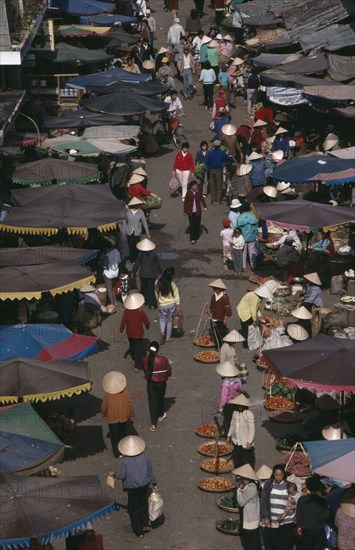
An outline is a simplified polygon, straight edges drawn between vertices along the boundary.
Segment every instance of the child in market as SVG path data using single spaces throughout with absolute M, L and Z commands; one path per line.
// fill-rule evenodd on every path
M 288 495 L 287 503 L 286 507 L 281 515 L 279 516 L 278 521 L 281 525 L 287 517 L 287 523 L 289 523 L 289 520 L 294 519 L 296 511 L 297 503 L 298 500 L 301 495 L 295 482 L 287 481 L 287 489 Z
M 241 274 L 243 267 L 243 252 L 245 241 L 241 233 L 238 229 L 235 229 L 233 233 L 232 242 L 232 247 L 234 267 L 234 274 L 237 275 Z
M 224 228 L 220 233 L 220 237 L 222 240 L 223 253 L 223 257 L 224 269 L 227 270 L 229 265 L 233 264 L 232 248 L 232 244 L 233 230 L 230 226 L 230 220 L 227 219 L 222 221 L 222 224 Z

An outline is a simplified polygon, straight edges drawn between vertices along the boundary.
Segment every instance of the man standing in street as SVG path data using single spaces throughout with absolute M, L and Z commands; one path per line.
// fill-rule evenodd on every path
M 222 193 L 223 171 L 223 166 L 225 162 L 230 162 L 232 159 L 228 156 L 226 152 L 220 149 L 221 142 L 218 140 L 214 140 L 213 145 L 215 146 L 214 150 L 210 152 L 207 158 L 206 165 L 209 170 L 211 204 L 220 204 L 222 201 Z
M 181 37 L 184 36 L 185 32 L 184 29 L 180 23 L 180 19 L 179 18 L 175 18 L 173 23 L 169 28 L 167 37 L 167 41 L 172 47 L 174 49 L 178 47 L 180 42 Z
M 183 94 L 186 99 L 192 99 L 193 89 L 193 74 L 195 74 L 195 61 L 192 55 L 191 55 L 189 46 L 184 46 L 183 51 L 183 55 L 179 57 L 177 65 L 178 71 L 182 75 L 183 79 Z
M 189 185 L 189 188 L 186 194 L 184 205 L 184 215 L 188 216 L 189 220 L 189 225 L 190 243 L 195 244 L 199 237 L 200 233 L 200 226 L 201 222 L 202 208 L 207 212 L 207 207 L 206 202 L 202 194 L 201 190 L 199 190 L 197 180 L 192 180 Z

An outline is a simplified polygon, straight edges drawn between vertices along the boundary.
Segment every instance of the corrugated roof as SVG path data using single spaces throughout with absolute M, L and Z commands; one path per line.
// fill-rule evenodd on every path
M 331 25 L 316 32 L 311 32 L 310 30 L 304 31 L 304 29 L 299 32 L 291 33 L 291 36 L 297 37 L 304 51 L 306 51 L 321 47 L 330 51 L 335 51 L 347 46 L 351 46 L 355 44 L 355 23 L 343 25 L 339 24 Z
M 285 27 L 290 30 L 295 28 L 297 33 L 302 26 L 304 32 L 306 28 L 315 29 L 320 29 L 342 20 L 355 13 L 355 4 L 353 0 L 301 0 L 298 4 L 287 7 L 282 10 L 282 15 Z

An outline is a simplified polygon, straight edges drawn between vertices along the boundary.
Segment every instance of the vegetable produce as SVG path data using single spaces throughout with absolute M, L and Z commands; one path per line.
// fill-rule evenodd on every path
M 311 475 L 310 461 L 308 455 L 302 451 L 297 451 L 293 452 L 289 452 L 282 458 L 282 462 L 287 468 L 287 472 L 291 473 L 299 477 L 305 477 Z
M 278 397 L 269 397 L 265 402 L 265 407 L 269 409 L 283 409 L 290 410 L 294 408 L 294 402 L 289 399 L 282 397 L 276 396 Z
M 230 494 L 228 494 L 221 497 L 219 501 L 219 504 L 226 507 L 233 508 L 237 508 L 238 506 L 236 499 L 236 497 L 234 493 Z
M 270 384 L 266 391 L 266 396 L 284 397 L 285 398 L 291 401 L 293 400 L 293 390 L 283 382 L 277 382 Z
M 220 458 L 216 459 L 212 458 L 203 460 L 200 466 L 201 469 L 210 473 L 227 473 L 233 470 L 234 466 L 233 461 L 225 458 Z
M 199 446 L 198 450 L 200 454 L 210 456 L 212 457 L 215 456 L 215 449 L 216 443 L 212 441 L 206 443 Z M 220 456 L 227 455 L 232 453 L 233 447 L 234 446 L 229 443 L 223 442 L 218 442 L 218 456 Z
M 216 522 L 216 529 L 221 531 L 225 533 L 225 534 L 238 535 L 240 532 L 240 520 L 234 520 L 230 518 L 228 518 L 228 519 Z
M 282 437 L 278 438 L 276 442 L 278 447 L 286 448 L 291 449 L 298 442 L 302 440 L 302 438 L 299 434 L 295 433 L 287 433 Z
M 157 197 L 149 196 L 146 199 L 145 204 L 143 207 L 143 209 L 158 209 L 162 207 L 163 200 L 161 197 Z

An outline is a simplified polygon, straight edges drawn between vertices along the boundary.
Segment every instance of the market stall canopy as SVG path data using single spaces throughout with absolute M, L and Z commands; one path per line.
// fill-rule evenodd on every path
M 354 120 L 355 118 L 355 107 L 353 106 L 346 106 L 346 107 L 334 109 L 334 112 L 344 118 L 350 121 Z
M 335 54 L 328 54 L 328 62 L 329 66 L 328 68 L 328 72 L 333 79 L 337 81 L 348 81 L 355 78 L 355 56 L 346 56 Z
M 73 262 L 82 265 L 97 257 L 98 251 L 96 250 L 66 247 L 61 245 L 53 245 L 51 246 L 28 247 L 16 248 L 0 248 L 0 267 L 13 266 L 21 266 L 43 264 L 58 262 Z
M 334 81 L 327 77 L 319 78 L 312 77 L 302 74 L 301 75 L 287 72 L 286 65 L 284 70 L 281 70 L 280 67 L 264 70 L 260 75 L 261 82 L 266 85 L 274 84 L 288 86 L 297 86 L 301 88 L 308 86 L 316 87 L 320 89 L 334 86 Z
M 353 341 L 336 338 L 320 334 L 315 337 L 288 347 L 264 351 L 263 356 L 271 370 L 280 377 L 287 378 L 291 385 L 307 389 L 311 391 L 333 391 L 351 393 L 355 393 L 355 364 L 354 345 Z
M 317 55 L 303 56 L 293 61 L 280 64 L 278 68 L 283 71 L 288 73 L 303 74 L 308 74 L 317 73 L 325 71 L 328 67 L 328 63 L 327 58 L 324 54 L 319 54 Z
M 113 14 L 107 13 L 103 13 L 98 15 L 86 16 L 80 16 L 79 20 L 81 24 L 87 25 L 98 26 L 108 26 L 112 27 L 120 23 L 122 26 L 136 23 L 138 18 L 122 15 Z
M 56 262 L 51 263 L 32 265 L 21 265 L 5 267 L 0 267 L 0 278 L 1 282 L 0 295 L 0 300 L 18 300 L 25 299 L 30 300 L 35 299 L 40 300 L 44 293 L 48 292 L 53 296 L 71 291 L 77 289 L 86 284 L 94 283 L 96 279 L 95 274 L 90 270 L 73 262 Z
M 12 359 L 0 362 L 0 403 L 14 403 L 21 399 L 25 402 L 30 401 L 44 401 L 59 399 L 66 396 L 78 395 L 83 392 L 90 391 L 91 387 L 91 381 L 88 374 L 88 363 L 81 361 L 48 361 L 32 360 L 20 357 L 13 357 Z
M 1 451 L 0 470 L 0 474 L 9 474 L 32 475 L 61 460 L 64 456 L 65 446 L 51 430 L 36 412 L 28 402 L 20 404 L 4 407 L 0 407 L 0 447 Z
M 304 444 L 311 462 L 312 471 L 320 475 L 350 483 L 355 483 L 355 438 L 349 438 L 345 439 L 304 442 Z
M 39 133 L 41 134 L 30 132 L 10 132 L 7 133 L 3 143 L 3 147 L 27 147 L 32 145 L 36 145 L 38 142 L 42 143 L 49 136 L 45 133 Z
M 106 12 L 113 12 L 116 7 L 115 3 L 109 2 L 105 2 L 98 0 L 51 0 L 51 9 L 57 9 L 61 12 L 70 14 L 83 15 L 93 15 L 100 14 Z
M 157 113 L 166 110 L 169 105 L 165 102 L 135 93 L 128 95 L 124 92 L 119 92 L 115 93 L 109 94 L 90 99 L 83 100 L 81 103 L 85 109 L 91 110 L 95 112 L 100 112 L 124 115 L 136 115 L 143 114 L 147 112 Z
M 66 112 L 65 115 L 57 117 L 44 117 L 44 122 L 43 124 L 44 128 L 84 128 L 94 126 L 126 124 L 125 118 L 121 116 L 108 115 L 100 113 L 96 113 L 81 111 L 76 111 L 74 112 Z
M 355 164 L 354 159 L 340 159 L 329 156 L 320 157 L 316 155 L 308 157 L 297 157 L 281 163 L 275 167 L 273 174 L 274 180 L 290 182 L 292 184 L 300 184 L 321 181 L 328 185 L 341 184 L 349 182 L 355 182 Z
M 346 148 L 340 149 L 333 151 L 329 151 L 329 154 L 334 157 L 342 159 L 350 159 L 355 160 L 355 146 L 354 146 Z
M 355 101 L 355 84 L 344 85 L 342 84 L 333 83 L 333 86 L 305 86 L 303 93 L 308 99 L 334 103 L 337 103 Z
M 96 92 L 102 94 L 114 93 L 119 92 L 124 92 L 128 94 L 136 93 L 152 97 L 165 93 L 166 93 L 166 87 L 162 85 L 159 81 L 154 80 L 144 81 L 146 82 L 134 83 L 136 84 L 120 81 L 109 84 L 102 86 L 98 86 L 90 85 L 88 89 L 91 91 Z
M 105 27 L 92 27 L 89 25 L 63 25 L 58 27 L 57 31 L 56 31 L 59 36 L 64 37 L 76 38 L 81 37 L 104 37 L 108 34 L 111 29 L 109 26 Z
M 111 513 L 116 508 L 112 498 L 107 498 L 101 487 L 98 476 L 81 476 L 61 479 L 39 477 L 21 476 L 10 474 L 1 474 L 0 481 L 1 506 L 0 511 L 0 545 L 4 548 L 22 548 L 30 545 L 31 539 L 39 538 L 41 544 L 77 533 L 83 529 L 89 528 L 89 524 Z
M 338 206 L 334 206 L 302 200 L 292 200 L 283 202 L 269 203 L 253 203 L 253 208 L 257 215 L 261 219 L 271 222 L 274 226 L 308 232 L 315 228 L 330 228 L 355 222 L 354 208 Z
M 51 139 L 46 140 L 42 145 L 42 148 L 49 148 L 56 152 L 65 154 L 71 157 L 97 157 L 103 153 L 116 154 L 127 154 L 136 150 L 136 146 L 123 143 L 117 139 L 86 139 L 74 138 L 75 140 L 59 143 L 59 138 L 53 138 L 58 141 L 54 144 Z
M 124 82 L 133 83 L 143 82 L 151 80 L 151 74 L 138 74 L 118 68 L 111 68 L 102 72 L 101 72 L 75 77 L 67 82 L 67 86 L 69 87 L 81 89 L 91 89 L 91 86 L 106 86 L 120 81 Z
M 7 231 L 34 234 L 56 234 L 60 228 L 66 228 L 69 233 L 83 233 L 89 228 L 97 228 L 100 232 L 115 228 L 118 222 L 125 220 L 126 211 L 124 203 L 114 197 L 108 185 L 86 185 L 64 184 L 59 185 L 17 190 L 13 190 L 12 194 L 21 206 L 12 208 L 0 225 L 0 229 Z
M 104 49 L 89 49 L 77 47 L 63 42 L 57 44 L 55 52 L 48 51 L 44 52 L 39 51 L 35 53 L 37 60 L 47 60 L 56 63 L 74 63 L 79 65 L 84 64 L 93 64 L 109 62 L 113 56 L 107 54 Z
M 16 166 L 14 173 L 12 175 L 12 182 L 16 184 L 20 184 L 25 186 L 35 184 L 44 185 L 48 185 L 56 183 L 87 183 L 100 180 L 101 175 L 96 165 L 79 162 L 73 162 L 64 160 L 49 158 Z
M 12 325 L 0 326 L 0 360 L 4 361 L 11 358 L 19 356 L 30 359 L 37 359 L 43 361 L 62 360 L 76 361 L 81 360 L 97 352 L 97 337 L 81 335 L 73 333 L 62 324 L 27 324 L 23 325 Z
M 128 33 L 122 29 L 117 29 L 109 31 L 107 38 L 109 41 L 106 46 L 106 48 L 121 48 L 122 44 L 128 45 L 132 45 L 136 43 L 142 39 L 142 35 L 132 34 Z
M 112 139 L 123 140 L 128 139 L 137 138 L 140 131 L 140 126 L 129 125 L 113 126 L 107 126 L 103 125 L 90 128 L 87 128 L 84 132 L 82 136 L 83 138 L 92 141 L 93 140 L 108 139 Z
M 271 68 L 276 67 L 283 63 L 287 66 L 290 63 L 286 62 L 290 59 L 292 60 L 300 58 L 300 54 L 280 54 L 262 53 L 257 56 L 252 58 L 253 65 L 262 67 L 266 67 Z

